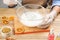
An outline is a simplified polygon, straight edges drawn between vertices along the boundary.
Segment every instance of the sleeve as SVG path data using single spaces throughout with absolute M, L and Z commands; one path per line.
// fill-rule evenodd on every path
M 4 1 L 2 0 L 0 0 L 0 8 L 8 8 L 8 6 L 2 2 Z
M 52 7 L 55 6 L 60 6 L 60 0 L 53 0 Z

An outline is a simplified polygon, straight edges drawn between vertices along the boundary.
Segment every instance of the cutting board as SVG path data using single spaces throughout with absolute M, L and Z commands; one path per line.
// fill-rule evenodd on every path
M 49 32 L 50 28 L 49 26 L 47 29 L 41 29 L 36 27 L 32 28 L 31 26 L 31 28 L 24 25 L 20 22 L 19 21 L 16 15 L 16 9 L 4 9 L 4 11 L 1 7 L 0 14 L 0 18 L 1 16 L 5 16 L 9 17 L 10 16 L 14 16 L 15 17 L 14 20 L 14 26 L 13 30 L 14 28 L 14 33 L 17 34 L 27 34 L 36 33 L 45 32 Z M 42 10 L 41 9 L 41 11 L 42 11 Z M 20 31 L 17 31 L 18 30 Z
M 35 27 L 29 27 L 24 25 L 17 19 L 15 19 L 14 21 L 14 25 L 15 29 L 14 27 L 15 33 L 16 34 L 27 34 L 36 33 L 45 32 L 49 32 L 50 28 L 51 27 L 49 27 L 45 29 L 43 29 Z M 20 29 L 20 33 L 19 31 Z

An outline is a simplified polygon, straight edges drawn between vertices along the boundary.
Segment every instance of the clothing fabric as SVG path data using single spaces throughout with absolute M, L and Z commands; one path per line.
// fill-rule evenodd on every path
M 4 0 L 0 0 L 0 8 L 8 8 L 8 5 L 4 4 L 3 1 Z M 53 0 L 52 6 L 56 6 L 56 5 L 60 6 L 60 0 Z M 17 5 L 16 8 L 20 6 L 18 5 Z M 20 2 L 21 2 L 21 0 L 17 0 Z
M 4 0 L 0 0 L 0 8 L 8 8 L 8 5 L 4 4 L 3 1 Z M 21 2 L 21 0 L 17 0 L 20 2 Z M 18 7 L 19 7 L 19 5 L 15 6 Z
M 52 6 L 60 6 L 60 0 L 53 0 Z
M 8 6 L 2 2 L 4 1 L 2 0 L 0 0 L 0 8 L 8 8 Z

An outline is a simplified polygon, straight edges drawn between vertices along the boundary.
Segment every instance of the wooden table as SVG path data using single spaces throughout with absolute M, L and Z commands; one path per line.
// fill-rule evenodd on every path
M 46 32 L 42 32 L 44 33 L 41 33 L 29 34 L 17 35 L 11 36 L 17 39 L 15 40 L 48 40 L 48 34 L 50 33 Z M 16 18 L 16 9 L 12 9 L 4 8 L 0 8 L 0 17 L 3 16 L 15 16 Z M 54 28 L 54 32 L 56 36 L 59 31 L 60 33 L 60 15 L 58 15 L 54 22 L 51 24 L 51 27 Z

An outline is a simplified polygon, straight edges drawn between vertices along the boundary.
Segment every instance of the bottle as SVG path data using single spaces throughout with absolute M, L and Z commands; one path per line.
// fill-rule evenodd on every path
M 56 38 L 56 40 L 60 40 L 60 34 L 59 32 Z
M 54 40 L 54 35 L 55 37 L 54 33 L 54 29 L 52 28 L 49 33 L 48 38 L 48 40 Z

